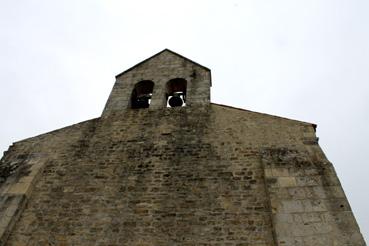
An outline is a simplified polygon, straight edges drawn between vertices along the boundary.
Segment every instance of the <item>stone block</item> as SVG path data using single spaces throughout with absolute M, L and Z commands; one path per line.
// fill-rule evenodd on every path
M 272 168 L 271 171 L 272 171 L 272 175 L 276 177 L 288 177 L 289 175 L 289 173 L 288 168 Z
M 323 185 L 322 179 L 321 176 L 306 176 L 302 177 L 296 177 L 296 182 L 298 186 L 319 186 Z
M 30 183 L 15 183 L 17 184 L 13 184 L 9 189 L 7 193 L 10 195 L 22 195 L 27 194 L 28 191 L 31 185 Z
M 326 205 L 326 200 L 314 199 L 307 199 L 301 201 L 304 207 L 304 211 L 307 212 L 323 212 L 328 211 L 328 209 Z
M 299 200 L 285 200 L 281 202 L 282 206 L 280 211 L 286 213 L 293 213 L 304 212 L 305 210 L 305 208 L 303 202 Z
M 303 199 L 307 198 L 306 191 L 305 187 L 289 187 L 288 190 L 288 192 L 290 196 L 290 198 L 297 199 Z
M 296 181 L 295 177 L 278 177 L 278 183 L 280 187 L 295 187 L 296 185 Z

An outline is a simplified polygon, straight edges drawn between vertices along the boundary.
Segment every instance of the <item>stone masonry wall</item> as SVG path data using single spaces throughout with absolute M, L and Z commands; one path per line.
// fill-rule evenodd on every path
M 45 135 L 17 143 L 13 147 L 24 146 L 28 154 L 37 153 L 45 156 L 43 169 L 37 179 L 24 209 L 10 234 L 7 245 L 226 245 L 234 246 L 299 245 L 324 245 L 315 243 L 321 238 L 328 245 L 365 245 L 332 167 L 327 161 L 317 145 L 314 129 L 310 124 L 212 104 L 208 106 L 156 109 L 126 110 L 61 130 L 57 134 Z M 14 151 L 11 157 L 5 156 L 7 163 L 25 151 Z M 324 207 L 311 203 L 323 201 Z M 301 201 L 293 203 L 294 199 Z
M 164 50 L 158 54 L 143 63 L 138 65 L 132 69 L 116 77 L 116 81 L 105 107 L 103 114 L 103 118 L 131 107 L 130 102 L 132 92 L 136 83 L 145 80 L 150 80 L 154 82 L 154 88 L 150 108 L 157 109 L 162 108 L 166 108 L 167 105 L 165 96 L 166 92 L 166 85 L 169 80 L 177 78 L 181 78 L 187 80 L 187 93 L 186 102 L 187 106 L 196 105 L 208 105 L 210 102 L 210 95 L 211 79 L 210 70 L 195 63 L 168 50 Z
M 77 141 L 80 141 L 88 135 L 86 131 L 87 127 L 95 121 L 91 120 L 89 121 L 74 125 L 69 127 L 15 143 L 9 149 L 4 155 L 0 162 L 0 171 L 2 175 L 0 182 L 0 245 L 4 245 L 10 233 L 23 211 L 25 206 L 30 198 L 35 184 L 43 173 L 43 169 L 47 164 L 51 160 L 62 158 L 66 147 Z
M 265 149 L 262 155 L 268 194 L 270 199 L 273 217 L 274 230 L 278 245 L 313 245 L 317 246 L 336 245 L 365 245 L 363 239 L 342 188 L 333 168 L 332 164 L 328 162 L 319 150 L 317 144 L 310 147 L 317 149 L 311 153 L 307 151 L 283 148 L 277 148 Z

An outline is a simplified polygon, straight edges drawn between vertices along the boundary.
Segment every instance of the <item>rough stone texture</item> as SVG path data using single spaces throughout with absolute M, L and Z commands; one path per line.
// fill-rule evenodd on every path
M 130 108 L 130 100 L 132 91 L 136 83 L 145 80 L 150 80 L 154 82 L 154 90 L 150 109 L 165 108 L 167 103 L 165 97 L 166 89 L 166 85 L 169 80 L 177 78 L 181 78 L 187 80 L 187 98 L 186 102 L 187 106 L 195 106 L 208 105 L 210 101 L 211 74 L 209 69 L 198 64 L 171 51 L 166 49 L 132 68 L 116 76 L 116 81 L 105 107 L 103 117 L 120 112 L 124 109 Z
M 360 232 L 343 191 L 332 166 L 326 159 L 320 149 L 317 145 L 309 146 L 304 150 L 277 148 L 265 149 L 262 154 L 263 163 L 266 183 L 272 211 L 272 215 L 277 244 L 282 245 L 364 245 Z
M 299 245 L 365 245 L 351 210 L 332 166 L 325 157 L 317 143 L 314 125 L 306 123 L 210 103 L 204 99 L 209 97 L 204 91 L 197 95 L 205 100 L 185 107 L 169 108 L 152 106 L 148 109 L 129 109 L 123 96 L 119 101 L 116 83 L 102 117 L 88 121 L 15 143 L 4 156 L 1 164 L 8 170 L 0 187 L 0 238 L 5 245 L 226 245 L 234 246 Z M 171 52 L 164 52 L 153 60 L 174 59 Z M 144 67 L 148 70 L 156 68 L 143 63 L 130 71 Z M 169 77 L 165 73 L 161 81 L 167 81 Z M 127 96 L 130 89 L 123 89 L 122 93 Z M 159 65 L 152 60 L 147 60 L 153 66 Z M 210 80 L 204 80 L 209 90 Z M 162 94 L 158 88 L 154 93 Z M 185 63 L 189 62 L 178 56 Z

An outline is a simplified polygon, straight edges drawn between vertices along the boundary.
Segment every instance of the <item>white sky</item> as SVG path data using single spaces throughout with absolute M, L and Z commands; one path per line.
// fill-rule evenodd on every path
M 4 151 L 13 142 L 95 117 L 100 115 L 114 82 L 115 75 L 165 48 L 171 49 L 211 69 L 213 78 L 212 101 L 215 102 L 318 124 L 317 134 L 320 138 L 320 144 L 335 168 L 364 235 L 369 240 L 369 191 L 368 142 L 369 134 L 369 1 L 365 0 L 208 0 L 165 1 L 71 0 L 57 1 L 43 0 L 0 0 L 0 151 Z

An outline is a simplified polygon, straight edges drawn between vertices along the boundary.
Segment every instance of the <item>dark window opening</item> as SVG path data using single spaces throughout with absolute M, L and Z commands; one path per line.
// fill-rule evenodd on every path
M 137 83 L 134 88 L 132 92 L 131 101 L 131 108 L 137 109 L 138 108 L 148 108 L 151 102 L 152 94 L 153 92 L 154 82 L 153 82 L 149 80 L 145 80 Z
M 168 82 L 166 88 L 167 89 L 166 96 L 167 107 L 181 107 L 186 106 L 186 92 L 187 82 L 185 79 L 177 78 L 169 81 Z

